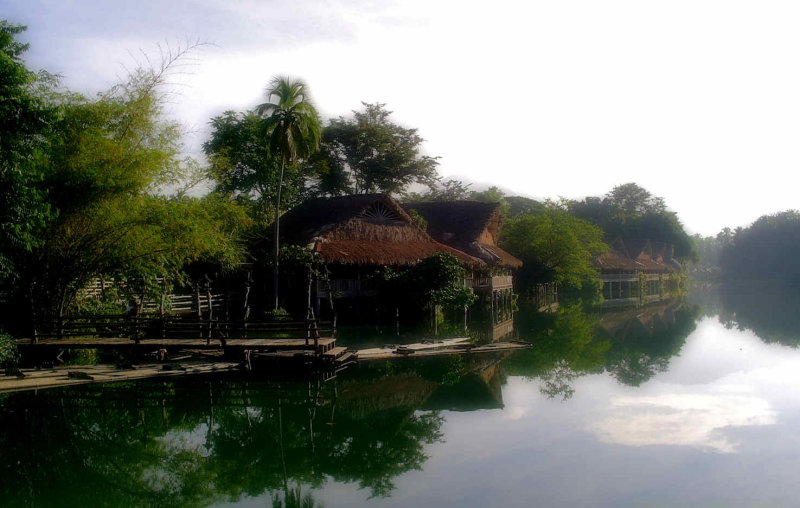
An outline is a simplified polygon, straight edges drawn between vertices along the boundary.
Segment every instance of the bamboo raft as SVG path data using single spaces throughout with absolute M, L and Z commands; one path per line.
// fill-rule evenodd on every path
M 532 344 L 520 342 L 497 342 L 480 345 L 473 344 L 470 338 L 457 338 L 403 345 L 387 345 L 382 347 L 358 350 L 357 354 L 359 360 L 367 361 L 372 360 L 382 360 L 408 356 L 421 357 L 462 354 L 474 354 L 510 351 L 530 348 Z
M 61 367 L 49 369 L 23 369 L 17 375 L 0 375 L 0 393 L 43 389 L 93 383 L 103 383 L 121 381 L 129 381 L 143 379 L 214 373 L 238 370 L 242 365 L 238 362 L 209 361 L 199 362 L 167 363 L 139 364 L 134 368 L 122 369 L 109 365 L 96 365 Z
M 199 360 L 195 358 L 179 361 L 141 364 L 127 368 L 120 368 L 110 365 L 68 366 L 45 369 L 24 369 L 15 374 L 0 375 L 0 393 L 61 387 L 91 383 L 100 383 L 236 371 L 245 369 L 249 362 L 231 362 L 216 358 L 207 357 Z M 357 361 L 385 360 L 412 357 L 493 353 L 531 348 L 531 344 L 516 342 L 500 342 L 482 345 L 473 345 L 470 338 L 455 338 L 404 345 L 391 345 L 354 351 L 341 346 L 329 349 L 323 353 L 324 365 L 330 366 L 336 372 Z M 292 342 L 287 341 L 282 344 L 287 348 L 267 350 L 255 354 L 258 358 L 276 360 L 307 360 L 315 358 L 309 349 L 291 349 Z M 122 341 L 129 346 L 130 339 L 111 338 L 95 339 L 107 346 L 118 345 Z M 69 340 L 84 347 L 92 347 L 98 342 L 82 341 L 74 338 Z M 56 347 L 60 344 L 68 344 L 51 339 L 50 347 Z

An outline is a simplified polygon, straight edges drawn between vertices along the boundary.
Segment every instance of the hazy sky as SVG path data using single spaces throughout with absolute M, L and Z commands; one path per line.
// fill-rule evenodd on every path
M 329 1 L 141 0 L 137 1 L 1 0 L 0 17 L 30 26 L 23 39 L 31 43 L 27 64 L 62 74 L 67 87 L 89 93 L 113 84 L 139 50 L 157 56 L 157 43 L 175 46 L 189 37 L 215 43 L 198 53 L 199 60 L 172 103 L 172 113 L 190 128 L 186 150 L 196 152 L 208 133 L 207 120 L 226 109 L 243 110 L 263 101 L 264 87 L 276 73 L 305 78 L 324 117 L 346 115 L 363 101 L 387 103 L 399 123 L 420 129 L 428 154 L 441 156 L 440 174 L 498 185 L 535 198 L 579 197 L 604 194 L 615 185 L 634 181 L 667 200 L 691 233 L 713 234 L 725 226 L 746 225 L 762 214 L 799 207 L 796 171 L 800 164 L 800 7 L 797 1 L 675 0 L 454 1 Z

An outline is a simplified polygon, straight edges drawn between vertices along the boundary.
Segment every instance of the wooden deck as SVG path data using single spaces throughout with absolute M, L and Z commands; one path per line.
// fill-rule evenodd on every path
M 195 352 L 184 361 L 178 360 L 168 362 L 140 364 L 130 368 L 121 369 L 111 365 L 68 366 L 45 369 L 22 369 L 18 375 L 0 375 L 0 393 L 29 390 L 36 390 L 93 383 L 99 383 L 235 371 L 244 368 L 243 362 L 222 361 L 220 352 L 207 351 L 207 354 Z M 531 344 L 515 342 L 501 342 L 483 345 L 473 345 L 470 338 L 455 338 L 413 344 L 393 345 L 356 351 L 340 346 L 336 348 L 334 339 L 319 339 L 332 347 L 323 353 L 323 363 L 312 363 L 314 369 L 328 369 L 334 373 L 358 361 L 381 360 L 449 355 L 493 353 L 531 348 Z M 298 341 L 285 340 L 278 346 L 273 339 L 265 339 L 262 350 L 254 350 L 253 358 L 272 360 L 313 360 L 319 358 L 309 349 L 297 349 Z M 129 338 L 71 338 L 67 339 L 47 339 L 34 347 L 48 346 L 60 349 L 64 344 L 71 345 L 79 344 L 85 347 L 97 347 L 99 343 L 109 347 L 132 346 Z M 172 342 L 152 341 L 151 347 L 168 345 Z M 248 340 L 247 348 L 253 351 L 252 344 Z M 209 346 L 203 344 L 204 350 Z
M 239 370 L 242 364 L 236 362 L 207 361 L 203 362 L 191 361 L 193 362 L 143 364 L 130 369 L 118 369 L 114 366 L 104 365 L 97 365 L 55 368 L 51 369 L 22 369 L 19 375 L 0 375 L 0 393 L 30 390 L 35 390 L 93 383 L 102 383 L 150 378 L 170 377 L 197 374 L 204 374 Z
M 35 338 L 18 339 L 17 343 L 23 354 L 35 350 L 74 349 L 109 349 L 120 348 L 144 351 L 185 349 L 215 351 L 260 351 L 309 350 L 319 356 L 335 347 L 334 331 L 330 323 L 313 320 L 298 322 L 253 322 L 179 318 L 174 316 L 84 316 L 67 318 L 42 324 Z
M 532 348 L 530 343 L 514 342 L 498 342 L 482 345 L 473 345 L 470 338 L 454 338 L 445 340 L 403 345 L 390 345 L 378 348 L 365 349 L 357 351 L 358 359 L 366 361 L 373 360 L 382 360 L 401 357 L 422 357 L 461 354 L 473 354 L 490 353 Z
M 314 340 L 298 339 L 234 339 L 226 341 L 224 345 L 216 340 L 210 342 L 206 339 L 191 338 L 173 339 L 143 339 L 136 342 L 127 337 L 111 338 L 83 337 L 70 337 L 66 338 L 56 338 L 40 339 L 33 345 L 29 339 L 20 339 L 16 341 L 20 349 L 48 347 L 63 349 L 90 349 L 121 348 L 166 349 L 170 348 L 211 350 L 227 348 L 258 350 L 304 349 L 314 346 Z M 335 344 L 335 338 L 320 338 L 317 342 L 321 352 L 325 352 Z

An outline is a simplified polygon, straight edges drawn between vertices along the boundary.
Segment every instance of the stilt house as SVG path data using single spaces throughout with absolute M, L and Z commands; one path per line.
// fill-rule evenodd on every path
M 413 265 L 423 259 L 438 253 L 451 253 L 470 271 L 482 270 L 487 264 L 480 259 L 438 242 L 415 224 L 405 210 L 386 194 L 366 194 L 308 200 L 285 213 L 281 218 L 281 243 L 303 246 L 318 254 L 327 265 L 332 275 L 327 283 L 318 281 L 316 295 L 318 300 L 328 298 L 329 291 L 333 297 L 351 297 L 374 296 L 374 292 L 364 276 L 383 266 L 403 267 Z
M 481 260 L 485 263 L 485 267 L 477 267 L 466 282 L 487 302 L 496 326 L 507 322 L 511 317 L 513 286 L 513 271 L 522 266 L 522 261 L 502 249 L 498 245 L 502 225 L 501 204 L 473 201 L 450 201 L 448 202 L 411 202 L 403 205 L 406 211 L 416 210 L 427 222 L 426 232 L 437 241 Z
M 646 301 L 658 299 L 675 289 L 671 275 L 680 272 L 681 264 L 673 258 L 673 248 L 662 242 L 654 242 L 644 239 L 627 239 L 617 238 L 610 246 L 609 251 L 597 257 L 596 262 L 603 285 L 603 295 L 607 303 L 619 303 L 623 301 Z

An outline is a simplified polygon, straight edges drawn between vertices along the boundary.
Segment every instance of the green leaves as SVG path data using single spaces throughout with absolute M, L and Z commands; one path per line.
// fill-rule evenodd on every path
M 590 196 L 581 201 L 572 201 L 568 204 L 571 213 L 600 227 L 605 231 L 605 238 L 610 242 L 619 237 L 626 239 L 645 239 L 666 243 L 674 247 L 675 257 L 682 260 L 696 260 L 697 256 L 691 237 L 685 231 L 675 212 L 667 210 L 664 199 L 656 196 L 634 183 L 629 183 L 614 187 L 605 197 Z
M 225 269 L 242 260 L 243 252 L 239 239 L 248 222 L 242 209 L 229 199 L 215 194 L 199 199 L 186 197 L 184 191 L 171 198 L 161 195 L 162 184 L 176 182 L 182 170 L 180 132 L 176 123 L 164 119 L 162 86 L 171 66 L 192 48 L 169 54 L 160 67 L 135 69 L 125 81 L 91 99 L 56 89 L 52 80 L 47 81 L 25 69 L 18 57 L 25 48 L 12 39 L 22 29 L 1 22 L 0 31 L 0 109 L 4 114 L 0 115 L 0 164 L 0 283 L 8 272 L 14 275 L 8 289 L 2 288 L 28 308 L 33 300 L 38 312 L 63 312 L 91 277 L 104 274 L 136 281 L 154 281 L 157 275 L 173 281 L 182 279 L 188 263 L 207 260 Z
M 562 286 L 579 290 L 599 277 L 593 261 L 595 256 L 608 249 L 603 240 L 603 232 L 595 226 L 583 220 L 573 217 L 565 210 L 552 203 L 545 212 L 534 214 L 524 214 L 508 221 L 504 226 L 501 247 L 523 260 L 523 267 L 520 271 L 519 278 L 526 286 L 541 282 L 557 281 Z
M 404 128 L 390 121 L 391 111 L 385 110 L 385 104 L 379 103 L 372 104 L 362 103 L 364 111 L 354 111 L 351 119 L 340 117 L 331 121 L 324 131 L 321 150 L 327 153 L 327 170 L 336 174 L 336 178 L 321 179 L 320 184 L 322 194 L 377 193 L 399 194 L 412 182 L 432 186 L 437 181 L 436 168 L 438 164 L 437 158 L 421 154 L 421 146 L 424 140 L 415 129 Z M 336 182 L 336 187 L 323 185 L 331 181 Z
M 301 80 L 278 76 L 272 80 L 266 92 L 269 101 L 256 107 L 256 113 L 265 118 L 264 127 L 270 150 L 273 155 L 281 157 L 289 165 L 293 164 L 300 158 L 306 158 L 318 149 L 321 136 L 321 123 L 317 112 L 311 101 L 307 85 Z
M 419 263 L 402 274 L 401 279 L 406 292 L 405 294 L 414 295 L 412 300 L 419 302 L 425 307 L 432 308 L 439 305 L 460 308 L 471 305 L 477 298 L 471 288 L 464 287 L 465 272 L 455 257 L 451 254 L 443 253 L 423 259 Z
M 45 138 L 52 111 L 37 94 L 36 87 L 47 81 L 48 75 L 35 73 L 26 67 L 21 55 L 28 49 L 28 45 L 16 41 L 15 37 L 25 30 L 24 26 L 13 25 L 4 20 L 0 20 L 0 284 L 17 279 L 19 275 L 19 262 L 39 244 L 40 240 L 37 230 L 51 217 L 52 211 L 45 199 L 41 186 L 42 172 L 40 165 L 41 153 L 45 145 Z

